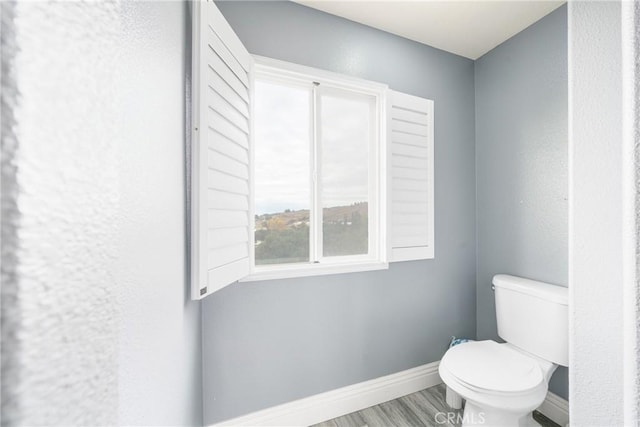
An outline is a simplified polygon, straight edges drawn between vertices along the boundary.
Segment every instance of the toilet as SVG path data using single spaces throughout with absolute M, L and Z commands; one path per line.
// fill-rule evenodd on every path
M 444 354 L 439 366 L 440 376 L 449 389 L 458 394 L 466 401 L 462 420 L 462 427 L 479 425 L 490 426 L 539 426 L 532 416 L 532 411 L 539 407 L 546 397 L 549 380 L 558 365 L 568 366 L 568 290 L 564 287 L 508 275 L 500 274 L 493 277 L 498 335 L 507 343 L 500 343 L 490 340 L 469 342 L 452 347 Z

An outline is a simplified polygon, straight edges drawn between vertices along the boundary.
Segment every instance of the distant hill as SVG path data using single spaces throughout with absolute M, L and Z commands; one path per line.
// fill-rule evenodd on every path
M 309 209 L 303 210 L 287 210 L 284 212 L 256 215 L 256 230 L 264 230 L 268 229 L 277 230 L 289 229 L 305 225 L 309 226 Z M 325 223 L 340 224 L 349 224 L 352 220 L 355 214 L 363 218 L 368 216 L 368 202 L 362 202 L 350 205 L 327 208 L 323 209 L 323 218 Z
M 284 212 L 256 216 L 255 245 L 255 258 L 256 264 L 276 264 L 302 262 L 309 262 L 309 210 L 288 210 Z M 352 205 L 326 208 L 323 213 L 323 256 L 335 256 L 361 254 L 366 254 L 368 249 L 368 203 L 357 203 Z

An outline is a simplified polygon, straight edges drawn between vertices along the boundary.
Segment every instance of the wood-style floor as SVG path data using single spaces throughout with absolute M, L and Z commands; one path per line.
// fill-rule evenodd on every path
M 424 390 L 350 414 L 318 424 L 312 427 L 438 427 L 442 426 L 451 427 L 459 427 L 462 419 L 462 411 L 457 411 L 448 407 L 445 401 L 445 385 L 441 384 Z M 544 427 L 560 427 L 539 412 L 534 412 L 534 418 Z M 447 418 L 455 422 L 451 423 L 447 422 Z M 453 414 L 448 417 L 448 413 Z

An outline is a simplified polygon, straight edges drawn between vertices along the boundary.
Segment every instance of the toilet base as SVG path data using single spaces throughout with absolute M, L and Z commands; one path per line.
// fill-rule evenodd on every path
M 453 409 L 461 409 L 462 407 L 462 397 L 448 386 L 446 386 L 446 401 L 447 405 Z
M 500 426 L 509 427 L 540 427 L 540 424 L 534 420 L 532 412 L 524 413 L 517 413 L 500 410 L 494 408 L 480 407 L 467 399 L 463 415 L 462 427 L 468 427 L 487 426 L 496 427 Z

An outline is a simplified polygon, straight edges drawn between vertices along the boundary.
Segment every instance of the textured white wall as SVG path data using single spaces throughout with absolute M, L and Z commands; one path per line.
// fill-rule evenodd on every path
M 624 351 L 624 416 L 625 426 L 640 425 L 640 261 L 640 83 L 640 4 L 636 2 L 622 2 L 622 37 L 623 95 L 623 133 L 623 189 L 624 287 Z
M 123 43 L 122 52 L 124 79 L 120 92 L 123 98 L 123 125 L 126 133 L 119 151 L 121 216 L 119 220 L 118 279 L 123 291 L 121 327 L 119 331 L 120 345 L 119 406 L 121 425 L 202 425 L 200 304 L 190 300 L 189 288 L 186 283 L 185 156 L 185 110 L 186 64 L 190 63 L 190 31 L 187 2 L 175 1 L 156 2 L 122 2 Z
M 623 425 L 623 377 L 622 194 L 621 190 L 622 138 L 621 7 L 620 1 L 600 2 L 576 2 L 569 2 L 569 88 L 570 130 L 569 156 L 570 160 L 570 223 L 569 278 L 570 300 L 570 417 L 573 426 L 606 426 Z
M 184 159 L 185 81 L 189 33 L 186 2 L 98 2 L 88 3 L 2 2 L 2 362 L 2 425 L 201 425 L 200 305 L 189 301 L 186 284 Z
M 118 85 L 111 66 L 117 58 L 118 12 L 115 4 L 87 8 L 78 3 L 61 4 L 51 7 L 44 3 L 31 4 L 2 2 L 2 93 L 3 217 L 11 217 L 11 224 L 3 221 L 2 348 L 3 379 L 2 388 L 2 422 L 8 425 L 114 424 L 117 420 L 118 309 L 114 270 L 117 253 L 116 243 L 119 202 L 118 188 L 117 145 L 119 138 L 117 99 L 112 98 Z

